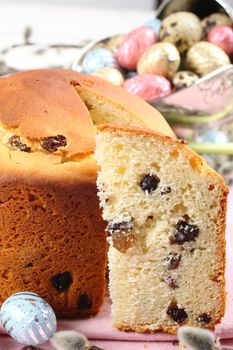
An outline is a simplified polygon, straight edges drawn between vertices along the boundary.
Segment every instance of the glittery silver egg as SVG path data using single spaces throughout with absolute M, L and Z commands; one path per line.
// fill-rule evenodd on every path
M 137 65 L 137 70 L 138 74 L 156 74 L 171 78 L 175 74 L 179 67 L 180 63 L 180 55 L 178 51 L 175 46 L 169 43 L 157 43 L 151 46 L 141 57 Z
M 204 18 L 201 22 L 201 24 L 203 32 L 203 38 L 205 38 L 207 37 L 210 30 L 214 27 L 218 25 L 226 25 L 231 26 L 232 24 L 232 20 L 226 14 L 220 13 L 214 13 Z
M 176 89 L 177 90 L 190 86 L 196 82 L 199 78 L 200 77 L 196 74 L 190 71 L 178 71 L 174 76 L 172 80 L 172 82 Z
M 1 308 L 1 320 L 5 329 L 10 336 L 19 342 L 26 345 L 33 345 L 42 344 L 52 337 L 56 330 L 57 323 L 55 314 L 53 310 L 47 302 L 35 293 L 31 292 L 20 292 L 14 294 L 7 299 L 6 299 Z
M 186 64 L 189 69 L 202 76 L 203 76 L 211 72 L 220 67 L 225 65 L 230 64 L 230 59 L 224 51 L 218 47 L 208 42 L 201 42 L 197 43 L 188 50 L 186 60 Z
M 92 74 L 93 75 L 97 76 L 113 84 L 113 85 L 120 86 L 124 83 L 124 79 L 123 76 L 120 71 L 115 68 L 109 67 L 104 67 Z
M 201 40 L 202 34 L 201 20 L 194 14 L 189 12 L 182 11 L 184 12 L 179 12 L 172 14 L 164 19 L 160 31 L 160 40 L 163 42 L 168 42 L 174 44 L 180 53 L 183 53 L 189 49 L 192 45 Z

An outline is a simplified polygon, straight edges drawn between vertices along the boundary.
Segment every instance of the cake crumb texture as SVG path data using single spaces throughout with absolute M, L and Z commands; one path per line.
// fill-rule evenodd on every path
M 225 260 L 225 223 L 227 188 L 222 177 L 210 168 L 203 159 L 185 145 L 175 140 L 152 131 L 126 127 L 107 126 L 99 126 L 96 155 L 100 169 L 97 181 L 101 206 L 103 210 L 103 217 L 108 223 L 110 248 L 109 253 L 110 285 L 110 293 L 112 301 L 112 316 L 114 326 L 122 330 L 133 330 L 139 332 L 150 332 L 162 330 L 174 333 L 180 325 L 189 325 L 213 329 L 223 316 L 225 307 L 225 282 L 224 278 Z

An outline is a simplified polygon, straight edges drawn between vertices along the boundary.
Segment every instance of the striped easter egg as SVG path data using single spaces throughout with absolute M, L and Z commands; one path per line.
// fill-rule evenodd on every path
M 1 321 L 8 334 L 17 341 L 25 345 L 36 345 L 45 343 L 47 340 L 51 338 L 56 331 L 57 323 L 55 313 L 48 303 L 38 295 L 32 292 L 20 292 L 14 294 L 5 300 L 1 308 Z

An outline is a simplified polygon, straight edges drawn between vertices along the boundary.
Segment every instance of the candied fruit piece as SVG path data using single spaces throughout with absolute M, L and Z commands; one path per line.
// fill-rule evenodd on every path
M 98 347 L 93 345 L 90 350 L 105 350 L 103 349 Z
M 212 320 L 211 316 L 207 313 L 204 313 L 200 315 L 195 319 L 199 322 L 206 323 L 206 324 L 210 322 Z
M 108 223 L 107 229 L 111 234 L 112 243 L 115 248 L 122 253 L 125 253 L 129 248 L 134 246 L 136 240 L 135 236 L 132 232 L 133 226 L 132 219 L 127 221 L 117 222 L 112 221 Z
M 89 309 L 92 307 L 92 301 L 90 297 L 86 294 L 81 294 L 78 300 L 77 304 L 77 308 L 82 310 Z
M 62 273 L 60 273 L 58 274 L 52 277 L 51 276 L 51 281 L 54 288 L 59 291 L 61 292 L 67 289 L 73 281 L 70 272 L 66 271 Z
M 128 233 L 124 231 L 120 232 L 115 232 L 111 234 L 113 247 L 117 249 L 119 252 L 124 253 L 130 248 L 134 246 L 136 241 L 136 237 L 135 236 L 132 232 Z
M 9 138 L 9 144 L 10 144 L 12 149 L 15 150 L 19 149 L 20 150 L 24 152 L 30 153 L 31 151 L 31 147 L 27 146 L 26 144 L 22 143 L 20 137 L 18 135 L 14 135 Z
M 171 304 L 168 308 L 166 314 L 171 317 L 176 323 L 181 324 L 188 318 L 188 316 L 184 309 L 185 308 L 178 308 L 177 304 L 176 306 L 175 306 Z
M 152 175 L 148 174 L 144 176 L 142 180 L 141 178 L 139 185 L 140 184 L 141 189 L 145 192 L 151 193 L 152 192 L 156 190 L 160 181 L 160 180 L 156 175 Z
M 199 229 L 196 225 L 190 224 L 187 222 L 183 220 L 181 220 L 177 223 L 176 228 L 177 231 L 174 236 L 170 238 L 170 243 L 173 244 L 178 244 L 180 245 L 184 243 L 184 242 L 195 241 L 195 239 L 198 235 L 199 233 Z
M 57 151 L 60 147 L 64 147 L 67 145 L 67 141 L 65 136 L 61 135 L 58 135 L 54 136 L 45 138 L 42 142 L 42 147 L 48 151 L 49 152 L 53 152 Z
M 167 260 L 168 264 L 168 270 L 173 270 L 179 267 L 179 266 L 181 259 L 181 254 L 179 254 L 175 252 L 171 252 L 168 256 L 166 260 Z

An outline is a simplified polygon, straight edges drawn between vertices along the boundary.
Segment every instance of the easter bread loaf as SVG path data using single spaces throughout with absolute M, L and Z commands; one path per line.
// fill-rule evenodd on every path
M 164 331 L 175 333 L 180 325 L 189 325 L 213 329 L 223 316 L 225 307 L 225 283 L 224 279 L 225 259 L 225 222 L 227 189 L 222 177 L 210 168 L 203 159 L 182 142 L 156 131 L 137 128 L 105 125 L 98 127 L 96 154 L 98 164 L 101 168 L 97 182 L 101 206 L 103 210 L 103 219 L 108 222 L 109 242 L 110 295 L 112 302 L 113 325 L 121 330 L 133 330 L 139 332 Z
M 154 109 L 138 98 L 97 78 L 65 70 L 38 70 L 19 73 L 0 78 L 0 236 L 0 304 L 14 292 L 27 291 L 36 292 L 53 307 L 58 317 L 76 317 L 93 315 L 97 313 L 103 301 L 105 288 L 105 273 L 107 249 L 105 224 L 102 219 L 98 201 L 96 185 L 97 169 L 94 155 L 95 145 L 95 126 L 103 122 L 153 128 L 174 137 L 173 133 L 162 116 Z

